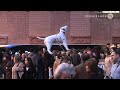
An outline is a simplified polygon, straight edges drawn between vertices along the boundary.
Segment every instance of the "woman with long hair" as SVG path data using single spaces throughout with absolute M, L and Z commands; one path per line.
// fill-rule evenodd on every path
M 23 79 L 35 79 L 35 76 L 36 72 L 35 67 L 32 62 L 31 58 L 27 57 L 25 59 L 25 69 L 23 70 L 25 70 L 23 75 L 22 78 Z

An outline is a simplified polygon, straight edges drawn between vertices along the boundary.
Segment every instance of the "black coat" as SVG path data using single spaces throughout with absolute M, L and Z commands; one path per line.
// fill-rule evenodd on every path
M 46 52 L 45 54 L 44 52 L 44 56 L 42 58 L 44 69 L 43 71 L 44 75 L 44 79 L 48 79 L 49 77 L 49 71 L 48 67 L 52 67 L 53 69 L 54 57 L 53 56 Z
M 25 65 L 25 70 L 23 76 L 22 74 L 22 79 L 35 79 L 35 76 L 36 72 L 35 67 L 29 67 L 29 69 L 27 70 Z
M 81 59 L 79 55 L 80 54 L 72 54 L 70 58 L 71 58 L 71 63 L 75 66 L 79 65 L 81 63 Z
M 6 71 L 5 75 L 5 79 L 12 79 L 12 68 L 14 64 L 13 61 L 9 61 L 6 65 L 6 68 L 5 73 Z

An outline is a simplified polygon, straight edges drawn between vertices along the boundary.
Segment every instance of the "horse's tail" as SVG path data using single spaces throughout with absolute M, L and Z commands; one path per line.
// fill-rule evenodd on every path
M 44 40 L 45 38 L 36 37 L 39 39 Z

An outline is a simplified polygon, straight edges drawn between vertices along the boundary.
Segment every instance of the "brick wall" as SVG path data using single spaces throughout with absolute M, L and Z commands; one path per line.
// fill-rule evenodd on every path
M 39 43 L 43 44 L 43 41 L 41 41 L 35 38 L 38 36 L 44 37 L 50 35 L 50 25 L 51 17 L 51 13 L 47 11 L 30 11 L 29 14 L 29 32 L 30 44 L 39 44 Z
M 90 18 L 86 18 L 85 15 L 89 15 L 89 12 L 87 11 L 72 11 L 70 15 L 70 26 L 71 32 L 70 33 L 71 39 L 71 43 L 74 44 L 90 44 Z
M 118 19 L 113 19 L 112 22 L 112 42 L 115 43 L 120 43 L 120 20 Z
M 110 44 L 111 42 L 111 28 L 109 24 L 110 24 L 108 19 L 98 19 L 94 18 L 90 20 L 90 24 L 91 38 L 91 43 L 96 44 L 105 44 L 109 42 Z
M 7 25 L 6 23 L 7 26 L 7 30 L 6 28 L 7 31 L 3 33 L 8 33 L 8 44 L 28 44 L 29 42 L 29 32 L 28 23 L 29 15 L 28 17 L 29 13 L 28 12 L 20 11 L 14 11 L 10 12 L 6 12 L 7 18 L 6 16 L 7 20 Z
M 49 35 L 58 33 L 59 32 L 59 28 L 64 25 L 68 25 L 69 27 L 67 34 L 68 43 L 71 44 L 106 44 L 107 42 L 114 43 L 119 43 L 120 41 L 120 31 L 119 33 L 120 27 L 120 23 L 119 16 L 116 17 L 118 18 L 112 18 L 114 19 L 110 20 L 107 18 L 86 18 L 85 15 L 95 15 L 96 13 L 97 12 L 81 11 L 32 11 L 28 12 L 24 11 L 0 11 L 0 44 L 43 44 L 43 41 L 36 39 L 36 35 L 37 36 L 45 37 Z
M 0 11 L 0 44 L 8 44 L 8 37 L 9 33 L 7 21 L 7 12 L 5 11 Z
M 120 37 L 120 20 L 118 19 L 113 19 L 112 22 L 112 36 L 115 37 Z

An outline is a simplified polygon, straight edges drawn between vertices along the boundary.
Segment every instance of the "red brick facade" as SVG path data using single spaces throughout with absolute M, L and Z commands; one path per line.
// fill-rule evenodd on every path
M 43 44 L 43 41 L 36 39 L 37 36 L 44 37 L 49 36 L 47 35 L 55 34 L 59 32 L 59 28 L 64 25 L 68 25 L 69 27 L 67 34 L 68 43 L 71 44 L 105 44 L 109 42 L 110 43 L 120 43 L 120 19 L 119 15 L 111 20 L 106 17 L 107 18 L 91 17 L 86 17 L 86 15 L 97 15 L 97 12 L 83 11 L 32 11 L 28 12 L 24 11 L 0 11 L 0 43 L 1 45 L 6 44 Z

